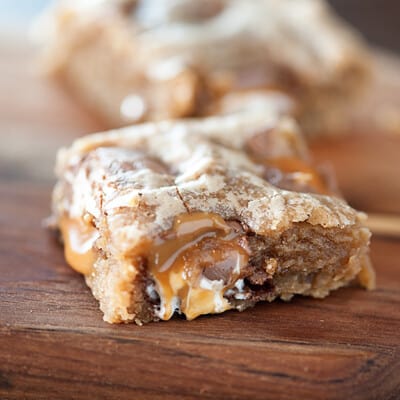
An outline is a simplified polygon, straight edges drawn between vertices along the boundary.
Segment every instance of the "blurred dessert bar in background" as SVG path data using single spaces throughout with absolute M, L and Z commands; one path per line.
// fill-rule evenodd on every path
M 225 114 L 249 108 L 268 108 L 279 99 L 281 108 L 297 117 L 307 134 L 335 132 L 344 121 L 343 115 L 369 81 L 369 53 L 359 36 L 336 15 L 323 0 L 205 0 L 201 1 L 179 0 L 119 0 L 97 1 L 82 0 L 78 1 L 59 1 L 42 19 L 41 23 L 45 54 L 44 59 L 47 70 L 62 80 L 82 102 L 104 119 L 110 128 L 144 121 Z

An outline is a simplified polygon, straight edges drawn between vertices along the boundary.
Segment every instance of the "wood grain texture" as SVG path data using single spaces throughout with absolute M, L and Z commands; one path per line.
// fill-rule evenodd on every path
M 0 372 L 0 398 L 63 398 L 86 399 L 89 393 L 94 398 L 238 398 L 381 399 L 395 399 L 400 392 L 400 350 L 399 346 L 400 272 L 397 259 L 400 249 L 400 242 L 375 240 L 371 249 L 378 276 L 378 289 L 371 293 L 358 288 L 348 288 L 337 291 L 324 301 L 298 297 L 290 303 L 261 304 L 246 312 L 228 312 L 223 315 L 203 317 L 189 323 L 179 317 L 165 323 L 155 323 L 140 327 L 133 325 L 112 326 L 102 322 L 101 313 L 81 277 L 65 265 L 62 250 L 52 234 L 41 227 L 41 221 L 48 214 L 49 188 L 36 186 L 1 184 L 0 189 L 0 206 L 2 211 L 0 235 Z
M 63 93 L 49 83 L 36 79 L 28 73 L 29 52 L 25 45 L 8 47 L 0 42 L 0 76 L 7 70 L 7 83 L 0 77 L 0 95 L 0 208 L 0 399 L 228 399 L 373 399 L 394 400 L 400 398 L 400 241 L 373 238 L 372 256 L 377 272 L 377 291 L 368 292 L 356 287 L 342 289 L 323 300 L 296 297 L 291 303 L 261 304 L 243 313 L 231 311 L 218 316 L 206 316 L 190 322 L 177 317 L 168 322 L 151 324 L 141 327 L 133 325 L 111 325 L 104 323 L 97 304 L 81 277 L 65 264 L 61 248 L 53 234 L 42 227 L 42 221 L 49 214 L 52 168 L 55 148 L 70 141 L 81 133 L 99 128 L 98 123 L 87 116 Z M 318 160 L 328 159 L 336 168 L 343 191 L 353 204 L 365 210 L 400 213 L 399 161 L 400 137 L 371 135 L 367 136 L 352 135 L 333 141 L 322 141 L 313 145 Z M 24 90 L 13 90 L 10 79 L 18 86 Z

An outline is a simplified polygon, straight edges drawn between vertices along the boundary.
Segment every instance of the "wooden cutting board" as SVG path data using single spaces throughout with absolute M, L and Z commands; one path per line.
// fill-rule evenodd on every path
M 400 241 L 375 237 L 372 242 L 372 256 L 377 272 L 377 290 L 371 293 L 356 287 L 340 289 L 324 300 L 297 297 L 290 303 L 259 304 L 252 310 L 202 317 L 190 323 L 178 317 L 168 322 L 150 324 L 140 327 L 133 325 L 110 325 L 102 321 L 102 315 L 82 278 L 65 265 L 61 247 L 51 233 L 42 228 L 41 223 L 49 213 L 53 161 L 56 148 L 83 133 L 101 128 L 64 93 L 50 83 L 34 77 L 30 71 L 31 50 L 23 42 L 0 42 L 0 390 L 1 399 L 186 399 L 199 398 L 222 399 L 398 399 L 400 395 Z M 400 135 L 354 135 L 313 144 L 317 160 L 330 160 L 336 168 L 343 191 L 353 205 L 368 211 L 400 213 Z

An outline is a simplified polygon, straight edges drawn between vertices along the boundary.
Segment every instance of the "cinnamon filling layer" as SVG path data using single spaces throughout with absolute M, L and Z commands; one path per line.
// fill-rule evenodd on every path
M 243 232 L 241 228 L 223 220 L 220 216 L 209 213 L 195 213 L 179 216 L 176 220 L 172 229 L 167 236 L 155 242 L 148 256 L 149 271 L 154 279 L 160 299 L 160 308 L 157 314 L 161 319 L 166 320 L 170 319 L 176 310 L 184 313 L 189 320 L 193 319 L 202 314 L 217 313 L 222 312 L 232 307 L 224 297 L 225 292 L 236 284 L 242 268 L 247 265 L 249 256 Z

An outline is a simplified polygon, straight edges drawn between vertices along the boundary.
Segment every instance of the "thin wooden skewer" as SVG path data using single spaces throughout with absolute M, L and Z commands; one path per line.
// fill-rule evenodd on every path
M 390 237 L 400 238 L 400 216 L 396 215 L 384 214 L 368 214 L 367 226 L 369 227 L 373 234 Z

